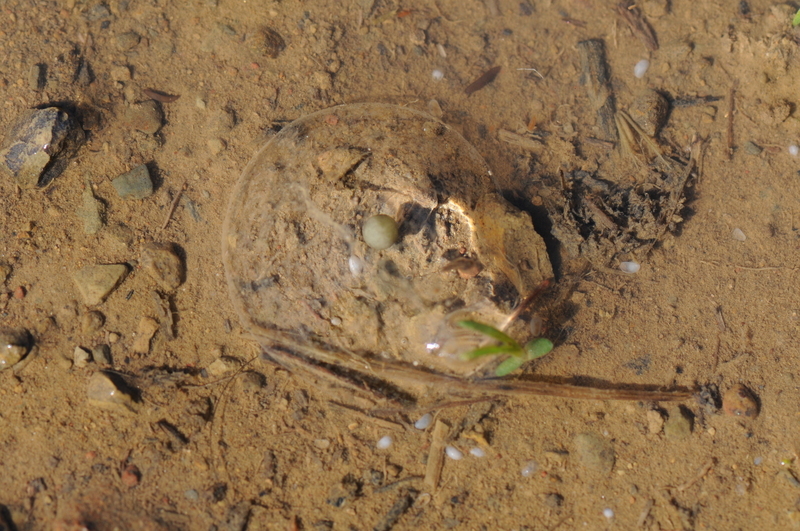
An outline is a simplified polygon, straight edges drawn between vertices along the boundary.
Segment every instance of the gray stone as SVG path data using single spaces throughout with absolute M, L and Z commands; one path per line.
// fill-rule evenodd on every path
M 584 432 L 576 436 L 574 440 L 577 455 L 581 464 L 588 469 L 606 474 L 610 473 L 615 462 L 615 454 L 613 446 L 611 442 L 594 433 L 588 432 Z
M 83 223 L 83 229 L 86 234 L 92 235 L 97 233 L 103 226 L 103 221 L 104 205 L 94 197 L 91 189 L 91 185 L 87 184 L 82 195 L 82 205 L 77 209 L 76 214 Z
M 73 279 L 86 304 L 90 306 L 101 304 L 118 285 L 127 273 L 127 267 L 122 264 L 113 264 L 111 265 L 97 265 L 87 266 L 79 270 L 73 274 Z
M 112 184 L 121 198 L 126 200 L 135 199 L 143 199 L 153 194 L 153 185 L 147 166 L 143 164 L 119 176 L 112 181 Z
M 664 424 L 664 433 L 667 438 L 673 440 L 683 440 L 687 438 L 691 435 L 693 426 L 693 420 L 691 414 L 681 408 L 676 408 L 675 410 L 671 411 L 669 417 Z
M 139 44 L 140 40 L 140 36 L 136 32 L 130 31 L 117 35 L 116 40 L 117 46 L 120 50 L 125 51 L 129 50 L 133 48 Z
M 101 364 L 108 365 L 112 365 L 113 361 L 111 355 L 111 351 L 109 346 L 105 344 L 100 344 L 102 345 L 98 345 L 92 349 L 92 357 L 96 363 Z
M 763 149 L 752 141 L 748 141 L 743 145 L 745 153 L 752 156 L 756 156 L 760 155 Z
M 84 132 L 78 122 L 66 111 L 57 107 L 30 110 L 20 118 L 9 131 L 0 149 L 0 169 L 11 175 L 22 188 L 44 187 L 64 171 L 70 158 L 74 155 L 85 140 Z
M 121 120 L 123 125 L 129 128 L 144 132 L 144 133 L 153 134 L 159 130 L 163 121 L 163 114 L 158 103 L 152 100 L 142 102 L 133 104 L 126 109 Z
M 140 258 L 140 262 L 142 267 L 158 284 L 164 291 L 172 291 L 178 288 L 185 278 L 185 268 L 183 262 L 176 251 L 174 245 L 170 244 L 158 243 L 153 242 L 144 246 Z

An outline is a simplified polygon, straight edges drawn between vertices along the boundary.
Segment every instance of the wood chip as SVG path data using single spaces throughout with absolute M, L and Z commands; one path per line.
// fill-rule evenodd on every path
M 504 129 L 500 129 L 498 132 L 498 139 L 511 145 L 535 152 L 541 152 L 544 147 L 542 142 L 526 136 L 520 135 Z
M 467 96 L 469 96 L 473 93 L 483 88 L 495 80 L 502 68 L 501 66 L 495 66 L 487 71 L 470 84 L 464 90 Z
M 429 489 L 434 490 L 438 487 L 444 462 L 444 451 L 445 445 L 449 431 L 449 426 L 441 420 L 437 420 L 432 435 L 432 441 L 428 457 L 424 482 Z
M 148 88 L 143 90 L 143 93 L 148 97 L 156 101 L 163 103 L 171 103 L 178 100 L 180 97 L 180 95 L 170 95 L 160 91 L 154 89 Z

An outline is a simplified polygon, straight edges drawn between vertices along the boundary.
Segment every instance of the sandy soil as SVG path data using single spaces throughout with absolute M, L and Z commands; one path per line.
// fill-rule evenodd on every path
M 37 346 L 24 370 L 0 372 L 0 529 L 788 529 L 800 526 L 797 449 L 798 231 L 794 215 L 800 193 L 797 163 L 786 148 L 797 140 L 798 35 L 791 30 L 792 6 L 761 1 L 721 2 L 646 0 L 641 7 L 659 42 L 651 51 L 609 4 L 576 0 L 376 2 L 187 0 L 36 1 L 6 0 L 0 6 L 0 130 L 4 134 L 26 109 L 45 103 L 70 102 L 78 107 L 89 138 L 65 171 L 44 191 L 22 190 L 6 175 L 0 182 L 0 260 L 12 269 L 0 292 L 0 326 L 29 329 Z M 434 414 L 451 427 L 451 443 L 465 452 L 484 439 L 486 456 L 447 460 L 435 489 L 423 482 L 433 434 L 412 427 L 423 411 L 351 395 L 314 377 L 262 361 L 228 300 L 220 253 L 221 227 L 230 191 L 249 160 L 282 124 L 341 102 L 389 102 L 425 110 L 435 98 L 447 123 L 469 140 L 488 161 L 507 199 L 539 216 L 562 171 L 608 172 L 617 152 L 590 139 L 603 138 L 584 86 L 576 43 L 593 37 L 604 40 L 618 108 L 626 109 L 644 88 L 658 89 L 674 101 L 660 140 L 666 150 L 686 158 L 695 141 L 703 146 L 678 232 L 668 233 L 633 276 L 595 271 L 571 281 L 572 318 L 549 326 L 560 345 L 525 371 L 528 375 L 622 384 L 746 386 L 756 394 L 762 411 L 756 419 L 736 418 L 689 400 L 677 404 L 517 397 L 437 408 Z M 151 241 L 175 243 L 186 260 L 186 281 L 168 297 L 176 316 L 175 340 L 158 331 L 145 355 L 133 352 L 142 317 L 162 318 L 152 296 L 157 284 L 137 265 L 143 245 Z M 98 408 L 87 400 L 87 384 L 100 365 L 73 366 L 74 349 L 109 344 L 114 368 L 142 394 L 136 413 Z M 129 263 L 132 271 L 103 304 L 87 309 L 71 279 L 75 270 L 93 264 Z M 165 121 L 154 135 L 134 130 L 122 119 L 127 107 L 145 99 L 148 87 L 181 98 L 161 104 Z M 156 193 L 140 201 L 122 201 L 110 180 L 144 162 L 155 176 Z M 87 185 L 105 205 L 105 227 L 89 236 L 77 214 Z M 498 130 L 539 135 L 544 145 L 533 151 L 498 140 Z M 494 65 L 503 66 L 495 81 L 467 97 L 464 88 Z M 222 355 L 231 369 L 247 364 L 233 379 L 208 368 Z M 90 309 L 105 316 L 99 331 L 82 325 Z M 634 78 L 634 65 L 644 58 L 651 62 L 644 78 Z M 567 256 L 555 261 L 563 273 L 578 269 Z M 161 229 L 176 196 L 185 187 L 168 226 Z M 259 33 L 266 27 L 280 35 L 286 46 Z M 387 434 L 395 441 L 387 450 L 375 446 Z M 35 65 L 45 65 L 40 79 L 30 79 Z

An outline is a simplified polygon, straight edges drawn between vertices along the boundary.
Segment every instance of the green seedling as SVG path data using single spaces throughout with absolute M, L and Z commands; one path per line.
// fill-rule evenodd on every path
M 466 361 L 472 360 L 482 357 L 504 355 L 509 356 L 497 366 L 495 373 L 498 377 L 505 376 L 516 370 L 525 362 L 544 356 L 553 349 L 553 343 L 547 338 L 537 338 L 530 341 L 523 347 L 514 339 L 497 329 L 487 324 L 469 320 L 464 320 L 457 323 L 461 327 L 478 332 L 500 342 L 500 345 L 481 347 L 465 353 L 461 357 Z
M 798 27 L 796 26 L 800 25 L 800 10 L 798 10 L 795 14 L 793 18 L 792 23 L 793 27 Z

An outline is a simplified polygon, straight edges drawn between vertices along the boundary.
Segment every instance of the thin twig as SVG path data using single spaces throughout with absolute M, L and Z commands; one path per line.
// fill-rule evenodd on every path
M 170 221 L 180 199 L 183 193 L 187 188 L 187 183 L 186 180 L 178 191 L 170 206 L 169 210 L 165 219 L 160 229 L 163 231 L 168 225 Z
M 730 88 L 729 97 L 728 122 L 727 125 L 727 142 L 728 160 L 732 160 L 734 149 L 734 124 L 735 102 L 735 92 L 738 83 L 734 83 L 734 85 Z
M 700 480 L 714 467 L 715 461 L 712 459 L 691 479 L 687 482 L 675 488 L 678 492 L 682 492 L 686 490 L 692 486 Z

